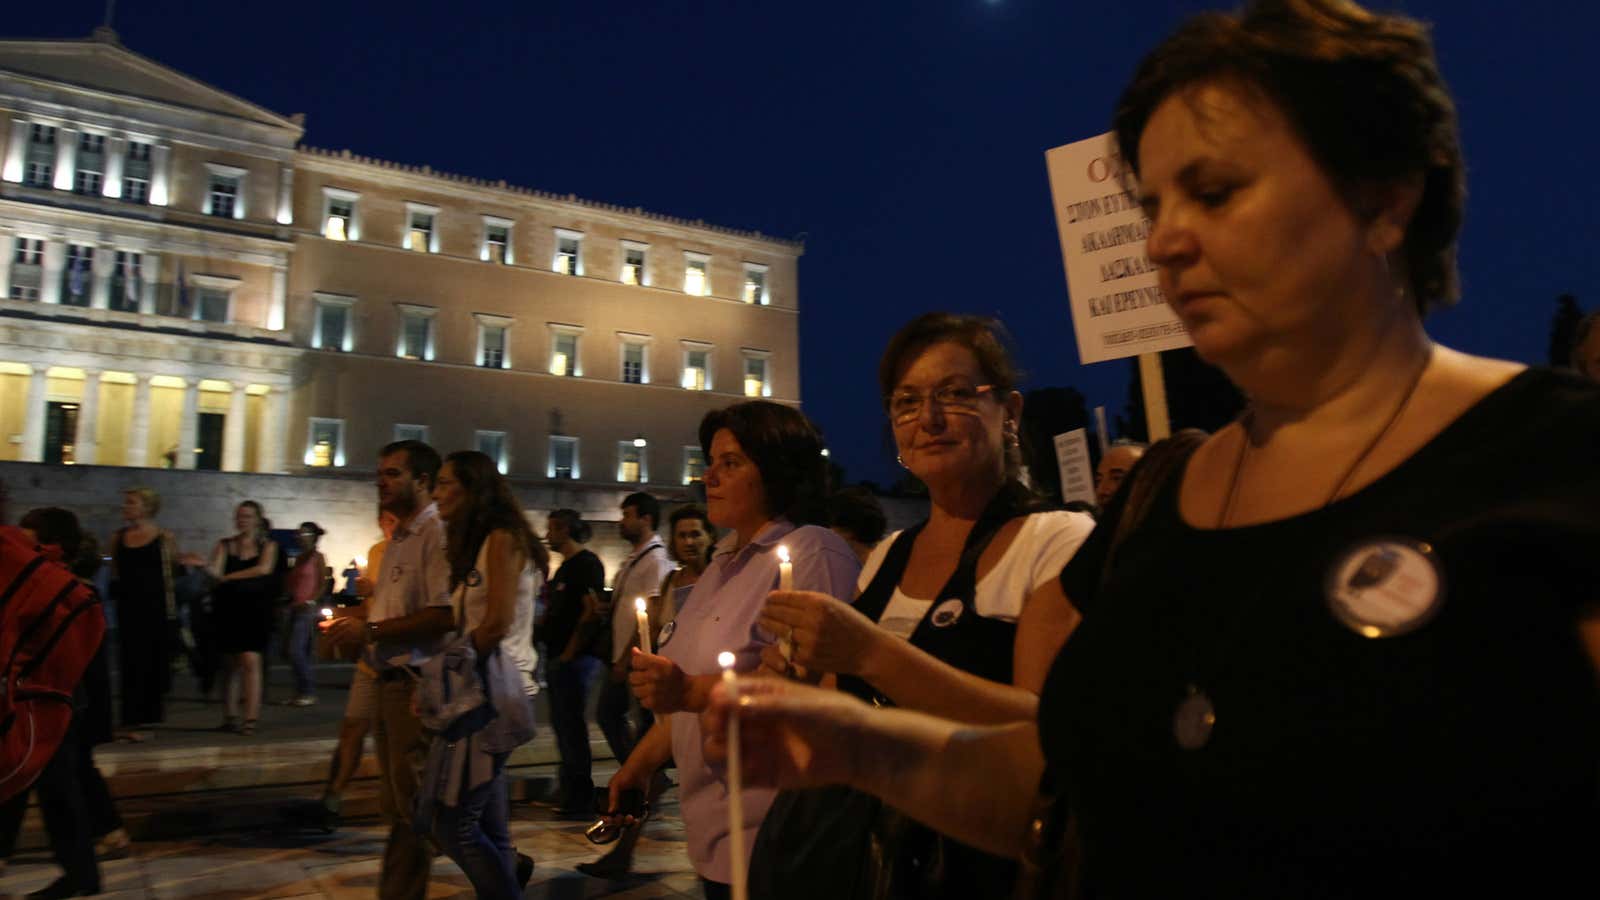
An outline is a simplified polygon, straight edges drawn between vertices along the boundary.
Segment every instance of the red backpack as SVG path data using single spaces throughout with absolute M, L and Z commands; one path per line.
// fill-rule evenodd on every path
M 74 711 L 73 693 L 104 637 L 106 626 L 100 598 L 18 528 L 0 526 L 0 803 L 26 790 L 50 760 L 69 727 Z

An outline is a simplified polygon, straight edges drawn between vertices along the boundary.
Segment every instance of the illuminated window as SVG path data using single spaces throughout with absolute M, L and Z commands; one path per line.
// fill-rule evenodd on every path
M 549 374 L 561 376 L 574 376 L 576 371 L 578 335 L 569 333 L 559 333 L 554 335 L 549 370 Z
M 645 383 L 645 362 L 646 346 L 640 343 L 624 342 L 622 346 L 622 366 L 621 379 L 624 383 L 637 384 Z
M 709 268 L 710 258 L 707 254 L 692 252 L 685 252 L 685 272 L 684 293 L 696 296 L 706 296 L 710 294 Z
M 314 418 L 309 420 L 307 449 L 304 458 L 304 465 L 311 467 L 336 467 L 345 465 L 343 440 L 344 423 L 342 419 Z
M 750 304 L 767 305 L 769 301 L 767 281 L 768 277 L 768 266 L 751 263 L 744 263 L 744 281 L 742 291 L 743 302 Z
M 40 288 L 42 281 L 42 263 L 44 244 L 43 239 L 16 237 L 8 292 L 8 296 L 13 299 L 36 301 L 40 299 Z
M 53 186 L 53 179 L 57 132 L 55 127 L 32 122 L 30 129 L 26 157 L 27 161 L 25 183 L 32 187 L 48 188 Z
M 582 246 L 583 234 L 565 229 L 556 229 L 556 249 L 551 269 L 558 274 L 569 275 L 583 275 Z
M 773 394 L 768 372 L 768 358 L 764 351 L 748 351 L 744 352 L 744 396 L 749 397 L 769 397 Z
M 401 326 L 397 344 L 397 355 L 403 358 L 419 360 L 432 360 L 434 356 L 434 332 L 433 323 L 437 312 L 436 308 L 411 304 L 397 304 L 400 314 Z
M 316 312 L 313 329 L 312 344 L 313 348 L 350 352 L 353 348 L 353 332 L 351 326 L 351 310 L 355 302 L 355 297 L 330 294 L 316 293 L 314 297 Z
M 477 430 L 474 437 L 474 448 L 494 461 L 500 474 L 504 474 L 508 472 L 507 435 L 505 431 L 495 431 Z
M 705 466 L 705 460 L 702 448 L 695 446 L 683 446 L 683 465 L 682 484 L 687 485 L 703 481 Z
M 634 285 L 645 285 L 649 283 L 646 268 L 646 258 L 648 245 L 631 241 L 622 241 L 622 265 L 620 279 L 623 284 Z
M 149 182 L 147 178 L 124 175 L 123 183 L 123 192 L 122 199 L 127 202 L 140 203 L 147 203 L 149 195 Z
M 141 308 L 144 284 L 144 275 L 142 269 L 142 254 L 128 251 L 116 251 L 114 268 L 111 274 L 109 305 L 111 309 L 126 312 L 138 312 Z
M 405 248 L 417 252 L 430 253 L 437 252 L 435 225 L 437 211 L 418 207 L 414 204 L 408 204 L 408 228 L 405 238 Z
M 151 146 L 148 142 L 130 141 L 126 147 L 123 177 L 122 198 L 125 202 L 140 203 L 148 203 L 149 199 L 151 171 Z
M 322 235 L 331 240 L 358 240 L 360 236 L 357 214 L 359 194 L 345 190 L 323 187 L 324 205 Z
M 427 443 L 429 439 L 429 427 L 425 425 L 411 424 L 395 424 L 393 434 L 393 441 L 415 441 Z
M 695 342 L 685 341 L 683 367 L 681 386 L 689 390 L 712 390 L 711 345 Z
M 76 157 L 73 189 L 76 193 L 95 196 L 100 194 L 103 182 L 105 138 L 100 134 L 84 132 L 79 135 Z
M 641 439 L 622 441 L 617 443 L 618 460 L 616 481 L 628 483 L 642 483 L 648 481 L 646 446 L 640 446 Z
M 577 479 L 581 477 L 578 454 L 578 438 L 560 435 L 550 435 L 549 456 L 547 476 L 553 479 Z
M 95 196 L 100 194 L 102 186 L 102 172 L 78 168 L 75 173 L 74 193 Z
M 89 305 L 90 299 L 94 253 L 94 248 L 86 245 L 68 244 L 66 248 L 66 263 L 61 275 L 60 303 L 63 305 L 85 307 Z
M 512 223 L 508 220 L 485 216 L 483 238 L 480 259 L 497 264 L 512 264 L 510 237 Z
M 224 218 L 242 219 L 245 213 L 242 190 L 245 170 L 235 167 L 212 164 L 206 164 L 209 171 L 209 184 L 203 211 L 207 215 Z
M 474 313 L 478 328 L 478 345 L 477 364 L 482 367 L 498 369 L 510 368 L 508 332 L 514 320 L 509 317 L 486 314 Z

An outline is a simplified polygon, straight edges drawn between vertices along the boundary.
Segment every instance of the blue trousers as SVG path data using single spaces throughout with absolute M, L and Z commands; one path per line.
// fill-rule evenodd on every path
M 290 612 L 290 628 L 288 642 L 288 653 L 294 677 L 296 696 L 315 696 L 316 688 L 312 666 L 316 634 L 316 626 L 320 613 L 315 603 L 292 608 Z
M 513 900 L 523 895 L 516 881 L 516 852 L 509 835 L 509 802 L 504 765 L 509 754 L 498 754 L 494 759 L 494 776 L 487 782 L 463 793 L 455 807 L 439 805 L 435 809 L 434 836 L 444 853 L 457 863 L 472 885 L 478 898 Z

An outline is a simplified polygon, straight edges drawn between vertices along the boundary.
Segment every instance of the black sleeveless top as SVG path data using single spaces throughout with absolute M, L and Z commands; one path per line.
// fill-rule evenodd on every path
M 1100 572 L 1115 519 L 1106 519 L 1062 573 L 1063 588 L 1085 618 L 1053 665 L 1041 698 L 1039 728 L 1051 778 L 1065 786 L 1083 840 L 1087 896 L 1467 896 L 1495 889 L 1508 896 L 1553 896 L 1594 891 L 1568 887 L 1559 880 L 1600 853 L 1600 688 L 1576 627 L 1600 602 L 1600 388 L 1568 375 L 1531 369 L 1492 393 L 1389 474 L 1329 507 L 1275 522 L 1221 530 L 1192 529 L 1178 514 L 1178 477 L 1166 484 L 1144 521 L 1118 549 L 1102 587 Z M 1441 600 L 1431 617 L 1394 636 L 1370 637 L 1341 617 L 1336 600 L 1351 586 L 1386 577 L 1385 555 L 1437 561 Z M 1180 710 L 1196 693 L 1208 698 L 1214 718 L 1208 733 L 1180 723 Z M 1350 555 L 1386 546 L 1363 568 Z

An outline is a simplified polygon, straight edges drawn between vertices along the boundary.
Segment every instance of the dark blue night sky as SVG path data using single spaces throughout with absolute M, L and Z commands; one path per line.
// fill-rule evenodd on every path
M 1045 149 L 1106 130 L 1112 104 L 1137 59 L 1188 12 L 1227 4 L 1195 2 L 1074 3 L 1045 0 L 638 2 L 279 2 L 272 4 L 119 0 L 115 26 L 127 47 L 281 113 L 306 112 L 311 144 L 729 225 L 807 239 L 801 270 L 803 396 L 852 478 L 892 479 L 873 377 L 878 352 L 897 325 L 917 312 L 938 308 L 999 314 L 1017 335 L 1031 386 L 1072 385 L 1115 414 L 1124 404 L 1128 362 L 1078 365 L 1043 159 Z M 1588 309 L 1600 301 L 1600 193 L 1593 176 L 1600 81 L 1593 73 L 1600 9 L 1588 3 L 1411 0 L 1398 6 L 1433 23 L 1442 66 L 1459 104 L 1470 171 L 1468 220 L 1462 246 L 1464 302 L 1429 323 L 1437 340 L 1471 352 L 1542 363 L 1556 294 L 1573 291 Z M 102 0 L 56 0 L 9 18 L 9 37 L 85 37 L 104 15 Z

